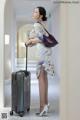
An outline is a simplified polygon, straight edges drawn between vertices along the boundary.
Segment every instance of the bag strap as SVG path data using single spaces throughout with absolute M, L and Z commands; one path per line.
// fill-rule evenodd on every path
M 48 31 L 41 22 L 38 21 L 38 23 L 40 23 L 44 29 L 48 34 L 49 36 L 50 34 Z

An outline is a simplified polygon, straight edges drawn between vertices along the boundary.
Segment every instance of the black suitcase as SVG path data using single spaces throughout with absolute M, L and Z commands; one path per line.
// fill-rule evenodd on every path
M 31 79 L 30 75 L 31 76 L 29 71 L 27 71 L 27 45 L 26 47 L 26 70 L 23 70 L 15 72 L 12 73 L 12 81 L 11 85 L 12 91 L 11 89 L 12 93 L 12 104 L 11 108 L 10 115 L 13 115 L 13 112 L 17 113 L 18 115 L 22 117 L 23 116 L 25 112 L 30 110 L 30 79 L 31 81 L 30 77 Z

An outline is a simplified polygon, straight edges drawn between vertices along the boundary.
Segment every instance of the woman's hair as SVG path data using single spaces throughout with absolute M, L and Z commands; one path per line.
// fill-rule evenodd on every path
M 39 10 L 40 15 L 43 15 L 42 19 L 43 21 L 47 21 L 46 12 L 46 11 L 44 7 L 39 7 L 41 6 L 37 7 Z

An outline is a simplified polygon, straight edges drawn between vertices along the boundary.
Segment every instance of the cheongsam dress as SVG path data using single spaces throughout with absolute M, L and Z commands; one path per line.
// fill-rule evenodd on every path
M 45 71 L 50 75 L 53 76 L 54 74 L 54 66 L 52 58 L 52 48 L 49 48 L 45 47 L 43 43 L 39 43 L 35 45 L 37 45 L 38 57 L 39 55 L 37 62 L 37 66 L 36 73 L 37 77 L 39 77 L 41 68 L 41 66 L 43 66 Z M 34 23 L 33 28 L 30 33 L 29 37 L 32 38 L 36 38 L 40 40 L 44 39 L 43 38 L 43 34 L 48 35 L 41 24 L 39 23 Z

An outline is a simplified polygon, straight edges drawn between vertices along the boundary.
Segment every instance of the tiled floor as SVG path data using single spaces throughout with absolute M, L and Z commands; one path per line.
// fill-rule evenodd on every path
M 59 120 L 59 116 L 54 112 L 50 110 L 50 113 L 49 111 L 48 116 L 44 117 L 40 117 L 35 115 L 35 114 L 37 111 L 37 109 L 31 109 L 29 113 L 27 113 L 22 117 L 20 117 L 16 114 L 13 115 L 15 116 L 10 116 L 9 112 L 10 114 L 10 108 L 6 108 L 1 111 L 0 112 L 0 120 Z M 1 114 L 4 114 L 2 113 L 6 113 L 7 117 L 6 119 L 2 119 Z

